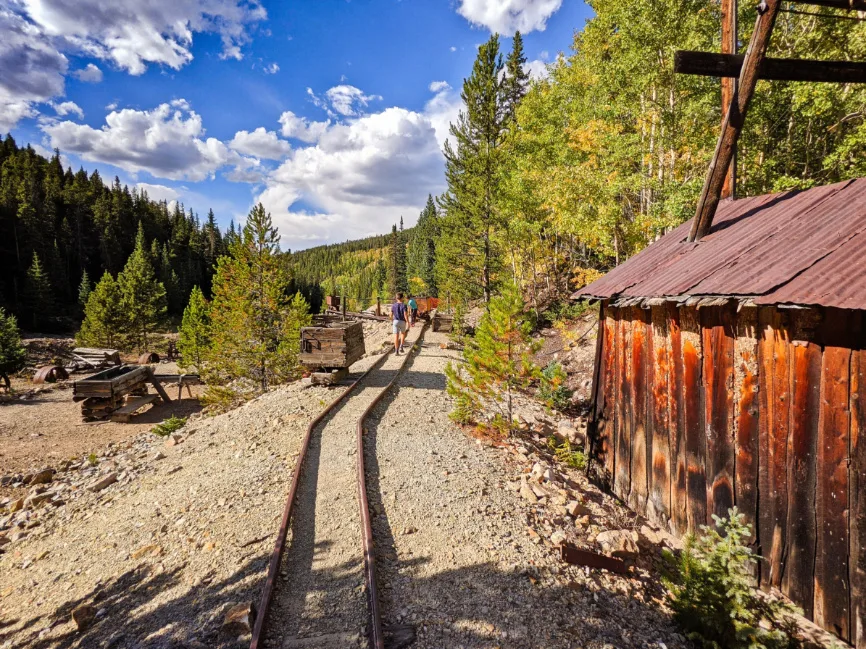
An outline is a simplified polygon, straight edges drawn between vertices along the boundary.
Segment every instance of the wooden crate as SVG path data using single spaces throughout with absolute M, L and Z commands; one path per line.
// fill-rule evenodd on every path
M 433 316 L 433 331 L 436 332 L 440 331 L 445 332 L 451 332 L 453 327 L 453 314 L 439 313 L 441 312 L 436 311 Z
M 362 357 L 365 353 L 363 327 L 360 322 L 331 322 L 318 326 L 301 328 L 301 347 L 299 362 L 307 367 L 316 368 L 347 368 Z

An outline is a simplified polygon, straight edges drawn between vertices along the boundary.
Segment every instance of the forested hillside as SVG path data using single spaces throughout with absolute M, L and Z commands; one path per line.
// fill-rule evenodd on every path
M 305 296 L 314 312 L 319 311 L 326 295 L 346 295 L 349 310 L 361 310 L 375 303 L 377 297 L 388 301 L 397 290 L 417 295 L 438 295 L 434 275 L 435 253 L 435 238 L 437 234 L 437 212 L 433 198 L 430 195 L 415 227 L 404 229 L 402 221 L 394 225 L 391 233 L 340 243 L 316 247 L 284 255 L 294 284 L 293 289 L 298 290 Z
M 116 275 L 123 269 L 135 247 L 138 230 L 142 229 L 151 263 L 165 289 L 167 314 L 176 317 L 182 313 L 192 288 L 197 285 L 209 296 L 216 258 L 225 253 L 227 241 L 236 236 L 233 227 L 224 238 L 211 210 L 202 224 L 197 215 L 176 204 L 171 210 L 167 203 L 150 200 L 146 193 L 120 185 L 118 179 L 108 187 L 98 172 L 63 170 L 58 154 L 47 160 L 28 146 L 20 148 L 10 135 L 0 142 L 0 305 L 17 315 L 23 328 L 33 330 L 73 330 L 81 316 L 80 293 L 86 295 L 105 272 Z

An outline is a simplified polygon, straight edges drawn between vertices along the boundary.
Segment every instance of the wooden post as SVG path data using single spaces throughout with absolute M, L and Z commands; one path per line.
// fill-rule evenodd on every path
M 346 321 L 346 297 L 344 292 L 341 298 L 341 307 L 342 321 Z
M 381 299 L 378 295 L 376 301 L 376 314 L 377 316 L 381 316 Z
M 149 376 L 149 380 L 159 395 L 162 399 L 164 403 L 170 403 L 171 401 L 167 393 L 159 381 L 155 377 L 152 369 L 148 368 Z
M 781 6 L 781 0 L 764 0 L 759 7 L 755 28 L 745 57 L 738 83 L 725 116 L 722 130 L 708 172 L 689 236 L 688 241 L 692 242 L 700 239 L 709 232 L 720 198 L 725 179 L 744 120 L 758 80 L 758 72 L 767 50 L 775 21 Z
M 738 40 L 737 17 L 738 4 L 737 0 L 722 0 L 721 5 L 722 22 L 721 49 L 722 54 L 738 54 Z M 736 183 L 737 151 L 735 145 L 731 160 L 721 193 L 721 198 L 736 198 Z M 733 78 L 722 77 L 721 82 L 722 125 L 724 128 L 724 120 L 733 98 L 736 93 L 737 80 Z

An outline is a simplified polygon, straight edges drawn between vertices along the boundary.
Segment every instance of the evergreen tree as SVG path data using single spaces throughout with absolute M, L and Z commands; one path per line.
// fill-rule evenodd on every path
M 506 60 L 505 69 L 505 77 L 503 81 L 503 89 L 505 97 L 506 109 L 509 119 L 512 123 L 516 121 L 516 114 L 518 105 L 526 93 L 529 83 L 529 76 L 525 69 L 527 59 L 524 52 L 521 33 L 516 31 L 513 38 L 512 49 Z
M 118 283 L 107 270 L 89 295 L 84 310 L 84 320 L 76 338 L 78 345 L 86 346 L 116 348 L 121 345 L 123 335 L 127 327 L 127 316 L 123 302 L 123 296 Z
M 497 34 L 479 47 L 471 75 L 464 82 L 462 94 L 465 110 L 460 112 L 457 122 L 451 124 L 450 133 L 456 145 L 456 151 L 448 140 L 445 145 L 447 192 L 440 203 L 445 212 L 437 255 L 437 278 L 440 288 L 457 301 L 480 297 L 489 305 L 501 260 L 495 236 L 500 223 L 496 208 L 499 190 L 499 178 L 503 160 L 502 149 L 507 123 L 506 101 L 500 74 L 503 67 Z
M 406 248 L 402 234 L 402 230 L 398 231 L 397 226 L 393 225 L 389 248 L 388 288 L 390 293 L 391 298 L 398 292 L 408 293 L 408 282 L 406 264 Z
M 14 316 L 6 313 L 4 309 L 0 307 L 0 376 L 3 380 L 7 391 L 11 389 L 11 384 L 9 375 L 23 369 L 26 363 L 26 351 L 21 342 L 16 320 Z
M 166 308 L 166 293 L 163 284 L 157 280 L 145 244 L 143 228 L 140 223 L 135 247 L 117 281 L 122 294 L 122 303 L 127 315 L 128 332 L 136 343 L 140 351 L 146 350 L 148 342 L 147 335 L 162 321 Z
M 209 307 L 200 288 L 196 285 L 191 292 L 189 302 L 184 311 L 181 325 L 179 329 L 178 348 L 182 357 L 182 368 L 195 368 L 200 372 L 210 346 L 210 318 Z
M 92 291 L 92 286 L 87 271 L 83 270 L 78 292 L 78 303 L 82 310 L 83 311 L 86 306 L 89 297 Z
M 432 196 L 428 196 L 427 204 L 421 213 L 408 245 L 407 260 L 407 272 L 410 284 L 415 283 L 420 284 L 419 290 L 413 292 L 425 293 L 429 296 L 438 296 L 435 277 L 436 241 L 438 234 L 437 213 Z
M 511 283 L 507 283 L 501 295 L 493 298 L 476 331 L 475 337 L 468 342 L 463 352 L 464 363 L 457 367 L 450 363 L 446 366 L 447 386 L 448 393 L 456 398 L 456 407 L 451 417 L 464 424 L 472 421 L 477 415 L 491 407 L 498 408 L 497 423 L 509 431 L 513 423 L 512 396 L 515 389 L 527 387 L 538 371 L 531 358 L 532 353 L 538 349 L 531 340 L 531 325 L 523 310 L 524 305 L 518 289 Z
M 228 255 L 219 258 L 213 286 L 212 319 L 212 349 L 208 364 L 209 383 L 224 384 L 239 378 L 253 379 L 264 391 L 270 386 L 298 376 L 300 369 L 297 363 L 300 327 L 309 322 L 308 304 L 298 293 L 291 299 L 285 298 L 290 281 L 284 265 L 279 258 L 279 235 L 263 205 L 259 204 L 252 209 L 242 230 L 230 243 Z
M 52 290 L 49 279 L 40 262 L 38 255 L 34 251 L 31 264 L 28 270 L 25 286 L 25 306 L 34 330 L 44 326 L 52 315 L 54 304 Z

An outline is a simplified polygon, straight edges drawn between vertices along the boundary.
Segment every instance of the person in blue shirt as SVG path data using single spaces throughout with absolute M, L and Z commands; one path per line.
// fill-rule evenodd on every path
M 402 353 L 406 335 L 408 329 L 407 314 L 407 308 L 403 301 L 403 293 L 397 293 L 395 302 L 391 305 L 392 317 L 392 331 L 394 335 L 394 341 L 395 353 L 398 355 Z
M 417 321 L 418 317 L 418 307 L 417 303 L 414 298 L 410 296 L 408 302 L 409 316 L 409 325 L 410 329 Z

